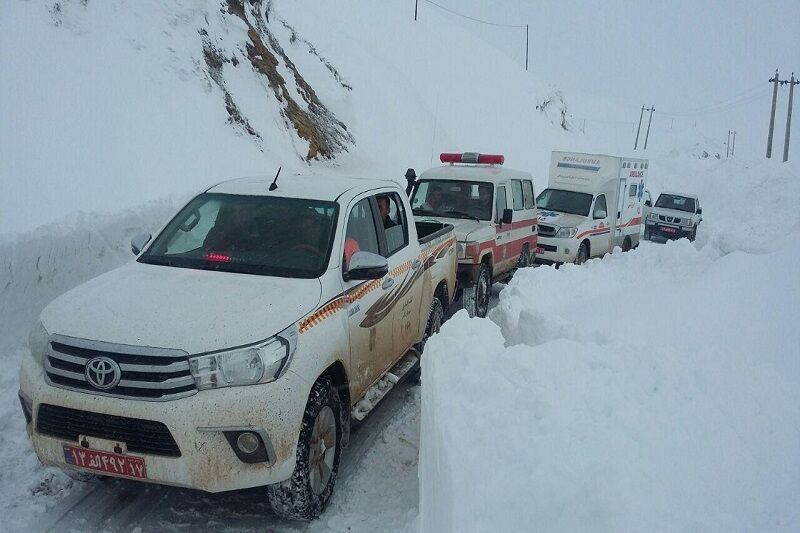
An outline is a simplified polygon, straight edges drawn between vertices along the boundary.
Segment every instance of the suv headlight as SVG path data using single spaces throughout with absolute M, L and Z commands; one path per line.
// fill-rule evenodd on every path
M 43 364 L 45 354 L 47 350 L 49 339 L 49 334 L 44 327 L 40 319 L 35 325 L 30 332 L 28 340 L 28 345 L 30 349 L 31 355 L 40 365 Z
M 652 221 L 656 221 L 657 219 L 657 214 L 655 213 L 651 213 L 648 215 L 648 219 Z
M 563 227 L 558 230 L 555 235 L 556 238 L 571 238 L 575 236 L 577 232 L 577 228 L 573 227 Z
M 297 333 L 296 325 L 292 325 L 277 335 L 259 343 L 245 347 L 198 356 L 190 359 L 190 369 L 199 390 L 272 382 L 282 376 L 286 371 L 296 347 Z

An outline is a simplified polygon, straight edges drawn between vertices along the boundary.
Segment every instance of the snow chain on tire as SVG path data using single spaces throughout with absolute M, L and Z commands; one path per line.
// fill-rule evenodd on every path
M 315 383 L 311 390 L 305 411 L 298 441 L 295 469 L 291 477 L 283 482 L 268 486 L 268 495 L 270 503 L 275 513 L 282 518 L 308 520 L 316 518 L 323 512 L 332 494 L 337 476 L 342 445 L 342 427 L 340 399 L 328 380 L 322 379 Z M 330 471 L 330 477 L 324 489 L 317 495 L 312 488 L 310 465 L 312 433 L 318 417 L 326 406 L 334 413 L 336 438 L 333 462 L 333 467 Z

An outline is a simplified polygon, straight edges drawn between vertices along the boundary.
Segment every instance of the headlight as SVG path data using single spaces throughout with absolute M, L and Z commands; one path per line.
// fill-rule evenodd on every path
M 277 335 L 263 342 L 246 347 L 199 356 L 190 359 L 190 369 L 199 390 L 231 386 L 249 385 L 274 381 L 284 375 L 296 347 L 297 333 L 296 325 L 292 325 Z
M 651 213 L 648 215 L 648 219 L 652 221 L 656 221 L 657 219 L 657 214 L 655 213 Z
M 573 227 L 563 227 L 558 230 L 555 235 L 556 238 L 571 238 L 575 236 L 577 232 L 577 228 Z
M 691 217 L 686 219 L 683 219 L 681 220 L 681 224 L 690 228 L 693 224 Z
M 28 343 L 32 357 L 40 364 L 43 364 L 44 356 L 47 350 L 49 338 L 49 334 L 44 327 L 41 321 L 37 321 L 36 325 L 31 329 L 29 336 Z

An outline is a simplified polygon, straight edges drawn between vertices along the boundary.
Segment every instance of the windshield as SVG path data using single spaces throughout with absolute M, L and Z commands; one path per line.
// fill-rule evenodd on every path
M 660 194 L 655 206 L 670 209 L 683 211 L 693 213 L 695 212 L 695 200 L 692 198 L 668 194 Z
M 417 183 L 412 200 L 412 210 L 415 215 L 470 219 L 479 220 L 492 220 L 493 185 L 489 183 L 471 181 L 449 180 L 422 180 Z
M 154 241 L 147 251 L 138 258 L 138 262 L 183 268 L 204 269 L 282 277 L 317 278 L 326 270 L 331 250 L 338 210 L 336 202 L 261 196 L 250 196 L 204 193 L 195 198 L 175 216 Z
M 545 189 L 537 198 L 536 204 L 540 210 L 547 210 L 578 215 L 584 216 L 588 216 L 593 197 L 591 194 L 555 189 Z

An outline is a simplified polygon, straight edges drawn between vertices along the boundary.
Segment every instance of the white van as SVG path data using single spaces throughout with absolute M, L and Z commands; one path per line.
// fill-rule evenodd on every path
M 538 244 L 536 251 L 536 263 L 555 264 L 570 262 L 581 263 L 590 258 L 601 256 L 619 246 L 624 252 L 638 245 L 642 220 L 643 199 L 649 163 L 646 159 L 623 158 L 606 155 L 560 152 L 552 152 L 548 186 L 537 198 L 537 205 L 539 209 Z

